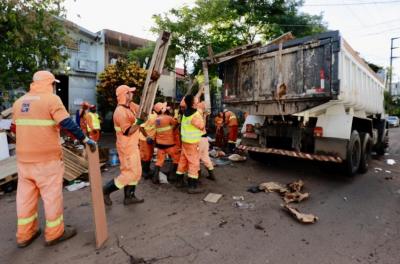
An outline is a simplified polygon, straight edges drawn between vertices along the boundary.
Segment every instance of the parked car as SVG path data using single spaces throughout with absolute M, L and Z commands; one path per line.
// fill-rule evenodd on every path
M 387 120 L 389 124 L 390 127 L 399 127 L 400 125 L 400 119 L 396 116 L 388 116 Z

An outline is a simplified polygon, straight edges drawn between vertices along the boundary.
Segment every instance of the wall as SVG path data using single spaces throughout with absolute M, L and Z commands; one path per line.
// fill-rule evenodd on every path
M 80 105 L 83 101 L 87 101 L 92 104 L 96 104 L 96 92 L 95 94 L 96 79 L 95 77 L 81 76 L 75 76 L 71 75 L 69 78 L 69 109 L 70 113 L 74 113 L 78 108 L 79 110 Z
M 167 97 L 176 98 L 176 77 L 175 73 L 171 72 L 167 75 L 168 74 L 163 74 L 160 76 L 159 83 L 159 90 L 163 96 Z

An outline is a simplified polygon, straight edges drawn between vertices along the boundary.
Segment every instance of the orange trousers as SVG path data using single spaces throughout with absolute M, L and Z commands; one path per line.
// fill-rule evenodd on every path
M 228 143 L 236 143 L 238 136 L 238 126 L 228 126 Z
M 120 163 L 120 174 L 118 177 L 114 178 L 114 182 L 116 186 L 120 189 L 127 185 L 137 185 L 141 178 L 142 170 L 140 156 L 140 152 L 138 147 L 130 148 L 132 147 L 125 147 L 117 145 L 117 149 L 119 157 Z
M 151 161 L 152 157 L 153 157 L 154 149 L 154 144 L 148 144 L 146 140 L 139 140 L 139 142 L 140 156 L 142 161 Z
M 202 137 L 199 143 L 200 160 L 204 163 L 205 167 L 209 170 L 213 170 L 214 169 L 213 164 L 209 156 L 209 145 L 208 138 L 206 137 Z
M 97 142 L 99 142 L 100 138 L 100 130 L 91 130 L 93 131 L 89 132 L 89 137 L 93 140 Z
M 38 230 L 38 205 L 39 197 L 42 197 L 46 220 L 45 237 L 46 241 L 51 241 L 58 238 L 63 235 L 64 231 L 63 210 L 63 198 L 62 194 L 64 169 L 64 163 L 60 160 L 49 161 L 36 163 L 28 163 L 18 162 L 18 179 L 17 196 L 16 200 L 18 223 L 16 236 L 18 244 L 24 242 L 30 239 Z
M 177 174 L 184 174 L 188 171 L 188 177 L 196 179 L 198 179 L 198 172 L 200 169 L 200 160 L 199 143 L 188 143 L 182 142 L 182 146 L 181 153 L 177 170 Z
M 173 162 L 173 164 L 178 164 L 180 157 L 180 152 L 177 146 L 175 145 L 166 149 L 158 149 L 157 154 L 157 160 L 155 165 L 161 167 L 163 166 L 167 153 L 171 158 Z

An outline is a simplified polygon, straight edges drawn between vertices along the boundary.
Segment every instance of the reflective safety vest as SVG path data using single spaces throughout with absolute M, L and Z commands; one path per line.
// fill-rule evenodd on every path
M 199 142 L 202 136 L 203 132 L 199 129 L 192 125 L 192 119 L 196 116 L 202 118 L 201 114 L 197 111 L 195 113 L 188 117 L 184 116 L 183 114 L 181 125 L 181 132 L 182 142 L 189 143 L 195 143 Z
M 99 115 L 96 113 L 89 112 L 88 115 L 88 116 L 91 120 L 91 124 L 92 124 L 94 130 L 100 130 L 101 126 L 100 128 L 100 122 Z M 91 132 L 91 129 L 88 123 L 87 127 L 87 131 L 90 132 Z

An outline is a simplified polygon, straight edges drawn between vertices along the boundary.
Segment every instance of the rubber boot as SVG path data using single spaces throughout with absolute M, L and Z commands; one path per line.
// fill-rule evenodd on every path
M 139 199 L 135 196 L 135 192 L 136 186 L 133 185 L 133 186 L 128 185 L 124 187 L 124 199 L 123 204 L 126 205 L 141 203 L 145 202 L 144 201 L 144 199 Z
M 152 182 L 155 184 L 159 184 L 160 182 L 159 177 L 160 169 L 161 169 L 158 165 L 157 167 L 156 165 L 155 170 L 152 176 Z
M 150 173 L 150 161 L 143 161 L 141 162 L 142 164 L 142 173 L 143 177 L 145 180 L 150 179 L 151 174 Z
M 190 178 L 189 176 L 188 181 L 188 188 L 187 192 L 190 194 L 197 194 L 204 193 L 204 189 L 198 187 L 198 179 Z
M 207 179 L 214 181 L 216 180 L 213 168 L 212 170 L 208 169 L 208 175 Z
M 168 180 L 168 182 L 173 183 L 177 180 L 176 176 L 176 172 L 177 170 L 178 164 L 173 164 L 173 168 L 172 169 L 169 173 L 167 178 Z
M 45 245 L 48 246 L 52 246 L 57 244 L 61 242 L 69 239 L 75 236 L 77 233 L 76 229 L 70 226 L 65 226 L 64 228 L 64 232 L 62 236 L 56 239 L 50 241 L 46 241 Z
M 184 186 L 184 175 L 182 174 L 176 174 L 176 180 L 175 187 L 178 188 L 183 188 Z
M 103 190 L 104 202 L 107 206 L 111 206 L 112 204 L 112 202 L 110 196 L 111 193 L 118 190 L 118 187 L 115 185 L 114 180 L 110 180 L 104 187 L 103 185 Z
M 236 147 L 236 144 L 234 143 L 228 143 L 228 147 L 229 153 L 233 153 Z
M 37 231 L 30 239 L 20 243 L 17 243 L 17 247 L 20 248 L 24 248 L 30 245 L 35 239 L 39 237 L 41 233 L 41 229 L 39 228 Z

